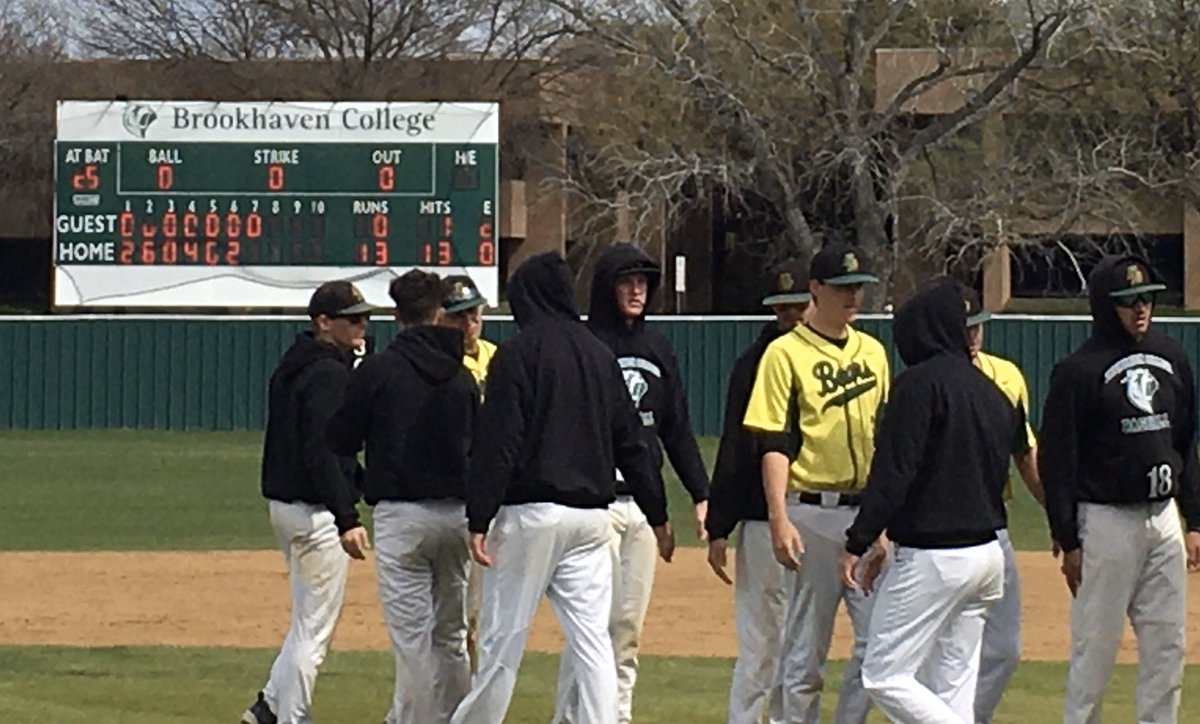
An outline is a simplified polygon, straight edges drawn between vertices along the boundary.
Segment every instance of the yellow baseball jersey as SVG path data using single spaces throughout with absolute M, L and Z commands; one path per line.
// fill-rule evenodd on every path
M 464 354 L 463 361 L 464 366 L 470 373 L 482 389 L 485 384 L 489 365 L 497 349 L 496 345 L 480 337 L 478 341 L 478 356 L 474 357 Z
M 743 424 L 756 431 L 799 433 L 800 449 L 790 468 L 790 491 L 827 492 L 857 492 L 865 486 L 873 456 L 877 418 L 888 395 L 890 375 L 888 356 L 882 344 L 870 335 L 851 329 L 843 349 L 802 324 L 770 344 L 761 360 Z
M 975 359 L 975 364 L 987 377 L 993 381 L 1014 407 L 1020 406 L 1028 416 L 1029 410 L 1029 401 L 1026 381 L 1019 367 L 1009 360 L 979 351 Z M 1010 475 L 1004 491 L 1005 501 L 1012 500 L 1014 480 L 1020 477 L 1015 465 L 1010 467 Z M 1026 423 L 1026 433 L 1030 447 L 1036 446 L 1036 436 L 1027 418 Z

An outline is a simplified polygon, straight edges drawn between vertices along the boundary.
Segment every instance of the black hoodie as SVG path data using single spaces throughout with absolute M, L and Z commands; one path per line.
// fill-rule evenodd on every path
M 784 334 L 775 321 L 763 326 L 759 336 L 736 360 L 729 378 L 722 433 L 712 478 L 711 494 L 705 526 L 711 540 L 727 539 L 739 521 L 743 519 L 765 521 L 767 517 L 767 507 L 762 483 L 760 457 L 762 452 L 757 443 L 758 436 L 742 424 L 753 388 L 759 363 L 769 344 Z
M 1192 368 L 1180 343 L 1152 327 L 1139 343 L 1121 327 L 1111 293 L 1117 267 L 1146 262 L 1133 256 L 1110 256 L 1102 260 L 1090 275 L 1088 284 L 1093 324 L 1092 334 L 1076 351 L 1056 364 L 1043 412 L 1039 440 L 1039 470 L 1046 493 L 1048 517 L 1052 534 L 1066 552 L 1080 547 L 1077 517 L 1078 502 L 1126 504 L 1177 496 L 1189 530 L 1200 529 L 1200 480 L 1196 463 L 1196 403 Z
M 653 473 L 651 457 L 641 436 L 638 421 L 612 353 L 583 326 L 575 309 L 571 275 L 564 260 L 555 253 L 532 256 L 517 269 L 509 282 L 508 297 L 520 332 L 499 346 L 490 367 L 487 394 L 473 446 L 467 509 L 471 532 L 486 532 L 499 506 L 546 501 L 576 508 L 604 508 L 616 499 L 612 470 L 621 469 L 637 503 L 653 526 L 667 522 L 667 512 L 661 482 Z
M 429 326 L 419 326 L 403 329 L 383 352 L 368 356 L 353 373 L 343 405 L 329 421 L 327 436 L 330 447 L 340 454 L 353 455 L 366 443 L 366 501 L 373 505 L 381 501 L 412 501 L 465 498 L 469 448 L 479 405 L 479 391 L 468 371 L 462 366 L 463 340 L 459 330 Z
M 968 547 L 996 539 L 995 531 L 1007 525 L 1002 496 L 1012 454 L 1028 448 L 1023 411 L 1014 408 L 997 387 L 972 364 L 966 340 L 966 307 L 959 285 L 948 278 L 924 288 L 898 310 L 894 324 L 894 340 L 907 368 L 895 380 L 876 438 L 876 449 L 859 513 L 848 532 L 847 551 L 861 556 L 884 530 L 899 545 L 920 548 Z
M 338 457 L 326 446 L 324 433 L 326 422 L 341 403 L 350 371 L 349 358 L 331 345 L 317 341 L 310 331 L 297 336 L 293 344 L 285 353 L 270 378 L 268 417 L 265 433 L 261 480 L 263 497 L 284 502 L 301 502 L 323 505 L 333 514 L 340 534 L 360 525 L 356 507 L 358 492 L 354 484 L 356 463 L 353 456 Z
M 661 475 L 663 446 L 683 485 L 696 503 L 708 498 L 708 478 L 693 432 L 675 352 L 669 340 L 662 333 L 646 325 L 645 311 L 630 325 L 621 313 L 615 298 L 615 285 L 619 276 L 635 271 L 645 273 L 648 279 L 647 310 L 651 304 L 661 276 L 657 265 L 638 248 L 629 244 L 616 244 L 604 252 L 597 262 L 592 281 L 588 326 L 614 353 L 620 366 L 628 391 L 641 418 L 644 437 L 653 457 L 656 475 Z M 618 493 L 630 492 L 622 480 L 617 482 Z

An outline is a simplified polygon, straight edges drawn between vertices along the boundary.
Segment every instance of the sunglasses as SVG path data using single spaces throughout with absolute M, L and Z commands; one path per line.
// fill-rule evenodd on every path
M 364 314 L 351 314 L 349 315 L 339 315 L 333 318 L 344 320 L 351 324 L 356 324 L 354 325 L 365 323 L 368 319 L 368 315 Z
M 1138 292 L 1140 293 L 1116 297 L 1115 302 L 1118 307 L 1131 308 L 1140 303 L 1149 306 L 1153 305 L 1155 301 L 1156 292 Z

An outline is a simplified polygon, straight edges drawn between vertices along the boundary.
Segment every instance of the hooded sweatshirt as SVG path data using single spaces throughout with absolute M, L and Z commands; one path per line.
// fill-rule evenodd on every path
M 263 495 L 268 499 L 291 503 L 300 502 L 325 506 L 334 516 L 340 534 L 359 525 L 359 517 L 355 508 L 359 495 L 354 483 L 356 467 L 354 456 L 336 456 L 325 444 L 324 433 L 327 421 L 341 403 L 350 371 L 349 358 L 331 345 L 320 342 L 309 332 L 303 332 L 285 353 L 270 378 L 267 422 L 264 440 L 261 481 Z
M 417 326 L 402 330 L 382 353 L 368 356 L 353 373 L 343 405 L 330 420 L 326 431 L 329 447 L 339 454 L 353 455 L 366 444 L 366 501 L 373 506 L 381 501 L 465 500 L 468 455 L 479 406 L 479 390 L 469 372 L 462 366 L 463 340 L 459 330 L 430 326 Z
M 1028 448 L 1023 412 L 1013 407 L 994 384 L 972 365 L 966 340 L 966 309 L 960 289 L 954 281 L 942 280 L 919 292 L 896 312 L 894 327 L 894 341 L 907 368 L 896 379 L 876 437 L 876 450 L 859 514 L 847 532 L 847 551 L 861 556 L 885 529 L 897 544 L 919 548 L 967 547 L 996 539 L 996 530 L 1007 526 L 1002 496 L 1011 454 Z
M 675 352 L 669 340 L 662 333 L 646 325 L 645 310 L 649 308 L 659 285 L 661 274 L 658 267 L 644 252 L 629 244 L 616 244 L 604 252 L 597 262 L 592 282 L 588 327 L 616 356 L 629 394 L 641 419 L 644 439 L 651 452 L 655 474 L 661 476 L 663 446 L 683 485 L 695 503 L 708 498 L 708 478 L 693 432 Z M 614 288 L 619 277 L 633 272 L 645 273 L 648 281 L 646 306 L 641 315 L 629 323 L 618 308 Z M 618 479 L 617 492 L 627 494 L 630 489 Z
M 509 281 L 508 296 L 520 332 L 499 346 L 489 371 L 487 393 L 473 446 L 467 508 L 470 531 L 484 533 L 501 505 L 548 502 L 579 508 L 604 508 L 616 499 L 612 470 L 620 468 L 635 500 L 653 526 L 667 522 L 665 497 L 619 369 L 611 352 L 581 323 L 575 309 L 572 279 L 564 259 L 554 252 L 533 256 L 520 266 Z
M 1192 369 L 1180 342 L 1152 328 L 1137 342 L 1121 325 L 1111 296 L 1116 268 L 1145 261 L 1133 256 L 1114 256 L 1103 259 L 1091 273 L 1088 284 L 1093 325 L 1091 336 L 1073 353 L 1055 365 L 1043 413 L 1038 457 L 1052 535 L 1066 552 L 1080 547 L 1077 519 L 1078 503 L 1129 504 L 1177 497 L 1189 530 L 1200 530 L 1200 480 L 1196 463 L 1196 404 Z
M 715 540 L 728 538 L 739 521 L 743 519 L 765 521 L 767 517 L 767 508 L 762 481 L 760 459 L 762 451 L 757 443 L 758 436 L 742 424 L 754 385 L 759 362 L 770 344 L 784 334 L 775 321 L 763 326 L 759 336 L 736 360 L 729 378 L 722 433 L 712 478 L 711 496 L 705 526 L 710 538 Z

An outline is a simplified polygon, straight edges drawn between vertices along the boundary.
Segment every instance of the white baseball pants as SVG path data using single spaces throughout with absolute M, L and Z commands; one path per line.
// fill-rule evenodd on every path
M 374 519 L 377 578 L 386 622 L 395 658 L 395 680 L 393 698 L 385 724 L 418 724 L 448 721 L 470 687 L 470 666 L 466 648 L 466 595 L 469 553 L 464 503 L 457 501 L 432 501 L 416 502 L 384 501 L 375 506 Z
M 291 591 L 291 623 L 281 650 L 273 664 L 269 680 L 262 690 L 265 701 L 277 716 L 279 724 L 306 724 L 311 721 L 311 708 L 317 671 L 325 658 L 343 603 L 350 557 L 342 550 L 333 514 L 322 506 L 303 503 L 287 503 L 271 500 L 269 504 L 270 520 L 287 564 Z
M 870 634 L 862 671 L 863 684 L 876 704 L 894 722 L 905 724 L 960 724 L 973 722 L 976 684 L 986 609 L 1003 596 L 1003 552 L 998 541 L 981 545 L 950 549 L 919 549 L 897 546 L 888 572 L 882 577 L 870 623 Z
M 1021 655 L 1021 591 L 1014 551 L 1008 530 L 997 530 L 998 541 L 1004 554 L 1004 590 L 1002 598 L 988 609 L 986 613 L 975 702 L 975 724 L 990 724 L 1006 688 L 1020 661 Z
M 566 640 L 564 655 L 572 655 L 579 721 L 591 724 L 615 724 L 617 715 L 616 670 L 608 628 L 612 596 L 611 522 L 605 509 L 579 509 L 548 503 L 503 506 L 494 521 L 486 543 L 494 564 L 484 571 L 478 672 L 470 692 L 453 715 L 451 724 L 499 724 L 505 718 L 532 621 L 543 594 L 550 598 Z
M 1177 720 L 1185 654 L 1186 610 L 1186 561 L 1182 531 L 1174 500 L 1120 506 L 1079 503 L 1078 521 L 1082 550 L 1082 581 L 1072 605 L 1072 643 L 1064 706 L 1064 724 L 1100 722 L 1102 696 L 1111 676 L 1123 631 L 1123 617 L 1128 616 L 1138 641 L 1137 721 L 1141 724 L 1174 724 Z
M 792 575 L 775 559 L 768 522 L 748 520 L 740 522 L 735 558 L 734 583 L 735 609 L 738 652 L 732 679 L 727 724 L 761 724 L 763 713 L 767 711 L 770 724 L 780 724 L 783 720 L 783 701 L 780 680 L 780 668 L 786 618 L 786 601 L 785 578 Z
M 630 496 L 619 496 L 607 509 L 613 533 L 610 544 L 614 577 L 612 587 L 613 597 L 611 615 L 608 628 L 616 661 L 618 689 L 618 723 L 625 724 L 632 722 L 633 693 L 638 671 L 638 653 L 642 631 L 651 596 L 657 557 L 657 542 L 652 529 L 641 510 Z M 565 651 L 560 662 L 558 694 L 553 722 L 584 724 L 588 721 L 581 718 L 576 708 L 577 700 L 572 682 L 574 661 Z
M 785 578 L 788 583 L 787 619 L 782 668 L 783 705 L 784 721 L 795 724 L 820 724 L 820 698 L 824 683 L 829 651 L 839 602 L 845 602 L 855 635 L 851 656 L 845 668 L 834 720 L 836 724 L 861 724 L 866 721 L 871 701 L 862 686 L 861 665 L 865 649 L 873 599 L 842 585 L 838 562 L 844 547 L 846 529 L 850 527 L 858 511 L 857 506 L 826 507 L 801 503 L 789 495 L 787 509 L 790 520 L 800 533 L 805 550 L 800 571 Z

